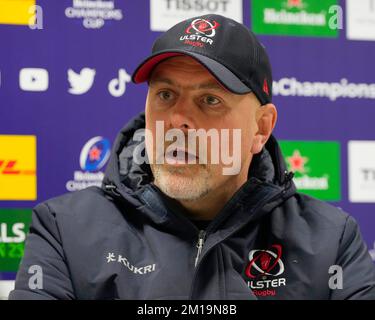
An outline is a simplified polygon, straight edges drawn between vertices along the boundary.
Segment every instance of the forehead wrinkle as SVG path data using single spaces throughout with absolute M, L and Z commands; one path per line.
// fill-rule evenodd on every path
M 178 83 L 167 77 L 156 76 L 151 79 L 150 79 L 149 83 L 151 86 L 155 83 L 162 83 L 177 87 L 180 89 L 195 90 L 210 89 L 217 90 L 225 92 L 226 90 L 219 84 L 215 81 L 211 80 L 198 84 L 192 85 L 182 85 Z

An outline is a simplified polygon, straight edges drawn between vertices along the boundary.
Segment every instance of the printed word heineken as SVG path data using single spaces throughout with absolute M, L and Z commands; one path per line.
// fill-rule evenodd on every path
M 324 13 L 311 14 L 304 11 L 298 12 L 299 13 L 288 12 L 284 10 L 278 11 L 272 8 L 268 8 L 264 10 L 264 22 L 272 24 L 287 24 L 310 25 L 315 25 L 322 26 L 326 25 L 326 17 Z
M 252 25 L 254 33 L 265 34 L 299 36 L 334 37 L 338 37 L 338 29 L 342 29 L 343 21 L 343 11 L 341 7 L 337 5 L 337 0 L 327 0 L 323 1 L 309 0 L 252 0 Z

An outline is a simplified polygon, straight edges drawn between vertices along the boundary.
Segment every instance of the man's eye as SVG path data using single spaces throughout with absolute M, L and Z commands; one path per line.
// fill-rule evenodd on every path
M 203 103 L 207 104 L 208 105 L 216 105 L 220 103 L 220 100 L 217 98 L 213 96 L 205 96 L 203 99 Z
M 165 101 L 169 101 L 173 99 L 173 93 L 169 91 L 162 91 L 158 93 L 158 95 L 160 99 Z

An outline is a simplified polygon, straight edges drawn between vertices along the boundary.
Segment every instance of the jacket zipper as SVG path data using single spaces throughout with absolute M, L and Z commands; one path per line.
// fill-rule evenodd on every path
M 197 254 L 195 260 L 195 267 L 197 267 L 199 259 L 199 258 L 203 249 L 204 244 L 205 240 L 206 232 L 204 230 L 200 230 L 199 232 L 198 239 L 196 247 L 197 247 Z
M 202 229 L 199 233 L 197 246 L 198 250 L 198 252 L 195 263 L 195 268 L 197 269 L 198 264 L 198 260 L 203 248 L 205 236 L 206 236 L 206 232 Z M 286 192 L 287 188 L 288 190 L 288 185 L 285 185 L 282 191 L 277 193 L 266 201 L 262 201 L 262 203 L 256 207 L 253 213 L 254 213 L 261 209 L 265 204 L 265 203 L 274 201 L 274 199 L 277 199 L 281 195 Z M 195 282 L 195 280 L 197 276 L 197 271 L 196 269 L 193 276 L 192 285 L 190 290 L 189 299 L 190 300 L 192 299 L 193 291 L 193 286 Z M 229 237 L 238 230 L 237 227 L 236 229 L 231 232 L 231 233 L 227 235 L 225 239 L 222 239 L 222 241 Z M 291 173 L 288 178 L 289 181 L 293 176 Z M 201 243 L 201 248 L 199 251 L 199 245 Z M 213 248 L 212 246 L 210 250 Z

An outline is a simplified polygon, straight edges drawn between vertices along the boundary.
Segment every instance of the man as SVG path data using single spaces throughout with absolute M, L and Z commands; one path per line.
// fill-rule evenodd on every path
M 133 82 L 138 83 L 147 81 L 149 85 L 145 113 L 131 121 L 120 133 L 115 143 L 102 188 L 93 187 L 52 199 L 36 207 L 22 262 L 11 299 L 296 299 L 375 299 L 375 273 L 373 265 L 354 219 L 337 208 L 296 192 L 291 173 L 287 172 L 277 141 L 271 134 L 276 122 L 277 112 L 271 101 L 272 75 L 266 52 L 254 35 L 241 24 L 219 15 L 206 15 L 181 22 L 162 35 L 154 44 L 152 55 L 141 64 L 133 74 Z M 145 142 L 138 137 L 143 131 Z

